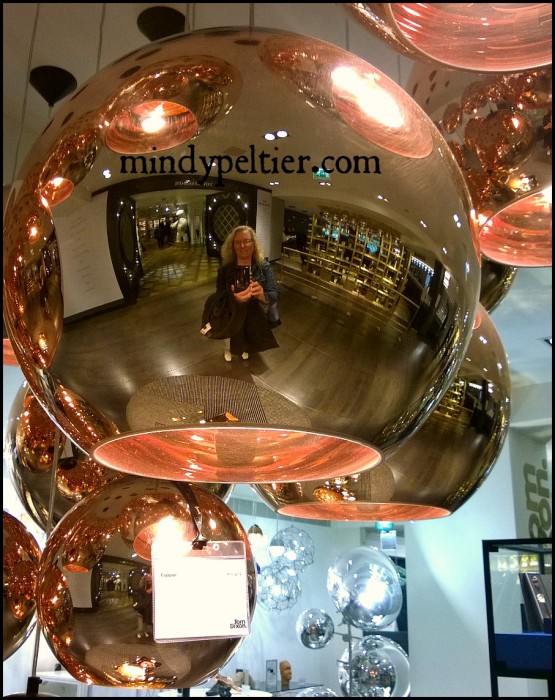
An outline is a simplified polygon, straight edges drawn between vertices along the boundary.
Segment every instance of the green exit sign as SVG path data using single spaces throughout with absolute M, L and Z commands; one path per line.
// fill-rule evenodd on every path
M 324 179 L 326 180 L 331 179 L 331 174 L 327 172 L 323 169 L 322 168 L 318 168 L 313 170 L 313 179 L 317 179 L 321 180 Z

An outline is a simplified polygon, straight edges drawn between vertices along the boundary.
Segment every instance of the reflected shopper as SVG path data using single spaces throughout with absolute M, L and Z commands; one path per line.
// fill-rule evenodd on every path
M 243 360 L 248 360 L 250 352 L 261 352 L 279 346 L 271 329 L 280 323 L 269 322 L 268 313 L 276 311 L 279 293 L 273 270 L 269 262 L 264 259 L 261 247 L 253 228 L 243 225 L 233 229 L 224 241 L 221 250 L 222 264 L 218 272 L 216 287 L 216 294 L 226 294 L 230 303 L 236 305 L 241 312 L 237 314 L 238 322 L 231 337 L 224 341 L 224 357 L 227 362 L 232 362 L 232 355 L 240 355 Z

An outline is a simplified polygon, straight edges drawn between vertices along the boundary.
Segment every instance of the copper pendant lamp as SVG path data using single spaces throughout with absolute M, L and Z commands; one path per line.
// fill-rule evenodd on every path
M 488 3 L 348 3 L 342 5 L 362 26 L 385 41 L 396 50 L 418 61 L 431 62 L 455 69 L 482 72 L 510 72 L 546 66 L 552 62 L 551 36 L 552 5 L 548 3 L 493 4 Z
M 163 643 L 155 641 L 152 634 L 137 637 L 138 614 L 133 607 L 133 595 L 126 596 L 118 609 L 118 624 L 114 625 L 112 614 L 106 614 L 105 606 L 95 600 L 101 588 L 97 569 L 116 559 L 130 572 L 152 573 L 151 546 L 158 529 L 171 526 L 173 543 L 193 555 L 195 544 L 226 541 L 243 543 L 245 550 L 249 616 L 253 616 L 256 599 L 256 568 L 246 533 L 233 513 L 221 500 L 200 487 L 123 475 L 76 505 L 56 527 L 48 538 L 38 573 L 37 606 L 41 628 L 53 653 L 73 677 L 82 682 L 109 687 L 155 689 L 191 687 L 209 678 L 229 660 L 241 642 L 241 637 L 223 637 L 212 639 L 187 639 Z M 178 602 L 181 610 L 195 607 L 195 601 L 185 596 Z M 153 622 L 156 627 L 156 615 L 162 615 L 155 604 Z M 85 592 L 78 605 L 76 596 Z
M 299 483 L 254 485 L 255 491 L 268 506 L 279 513 L 295 517 L 343 521 L 401 521 L 438 518 L 450 515 L 463 505 L 479 487 L 492 469 L 504 443 L 508 428 L 510 412 L 510 377 L 507 359 L 500 339 L 488 313 L 482 307 L 479 312 L 481 323 L 475 330 L 457 377 L 433 413 L 418 431 L 377 468 L 365 473 L 348 477 Z
M 22 165 L 19 188 L 6 208 L 4 246 L 4 311 L 7 330 L 23 372 L 35 396 L 64 433 L 83 452 L 109 469 L 194 483 L 279 483 L 337 477 L 372 469 L 429 416 L 456 374 L 471 336 L 480 290 L 479 249 L 467 188 L 452 155 L 433 123 L 409 96 L 379 70 L 335 45 L 280 30 L 242 27 L 207 30 L 174 36 L 139 49 L 100 71 L 55 116 Z M 166 187 L 268 187 L 262 165 L 277 159 L 283 197 L 299 198 L 315 212 L 311 269 L 284 270 L 280 280 L 282 324 L 275 332 L 278 348 L 252 354 L 248 365 L 224 362 L 221 344 L 198 333 L 204 302 L 215 287 L 215 268 L 206 278 L 168 290 L 145 305 L 137 296 L 140 281 L 119 254 L 127 245 L 134 260 L 136 238 L 118 238 L 122 193 Z M 331 276 L 336 255 L 320 249 L 320 213 L 329 209 L 346 213 L 344 228 L 360 255 L 340 282 Z M 65 164 L 94 155 L 95 168 L 83 167 L 71 195 L 58 207 L 41 197 L 43 167 L 61 156 Z M 189 129 L 182 111 L 165 119 L 160 131 L 145 129 L 135 109 L 152 102 L 179 104 L 194 115 L 197 127 Z M 288 155 L 263 140 L 272 103 L 272 119 L 296 124 L 296 135 L 287 139 Z M 337 164 L 330 187 L 322 188 L 312 174 L 329 154 Z M 96 274 L 76 273 L 75 260 L 86 267 L 102 262 Z M 102 171 L 105 167 L 117 176 L 107 190 Z M 228 412 L 239 419 L 231 423 L 212 420 Z M 438 208 L 433 193 L 442 190 L 442 204 Z M 117 275 L 118 285 L 110 289 L 106 281 Z M 136 212 L 127 208 L 131 230 Z M 254 226 L 256 206 L 247 210 Z M 214 168 L 203 168 L 212 153 Z M 40 260 L 50 260 L 40 274 Z

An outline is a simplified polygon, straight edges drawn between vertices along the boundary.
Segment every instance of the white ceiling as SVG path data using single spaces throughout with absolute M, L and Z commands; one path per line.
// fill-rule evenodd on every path
M 29 69 L 41 65 L 55 65 L 74 74 L 79 86 L 101 69 L 126 54 L 148 43 L 137 27 L 137 16 L 152 4 L 129 3 L 3 3 L 4 74 L 4 163 L 3 184 L 11 183 L 18 167 L 35 140 L 50 120 L 50 110 L 45 100 L 28 83 Z M 189 17 L 189 28 L 195 30 L 219 26 L 255 26 L 279 28 L 320 38 L 356 53 L 406 88 L 414 63 L 407 58 L 399 55 L 356 23 L 340 5 L 328 3 L 198 3 L 167 3 Z M 551 348 L 543 339 L 551 336 L 551 302 L 552 280 L 550 268 L 520 268 L 509 293 L 491 316 L 503 341 L 510 364 L 514 386 L 551 383 Z

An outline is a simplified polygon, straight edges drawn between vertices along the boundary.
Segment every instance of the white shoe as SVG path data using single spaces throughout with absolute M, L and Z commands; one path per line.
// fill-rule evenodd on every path
M 231 362 L 232 360 L 232 356 L 230 351 L 226 350 L 225 352 L 224 350 L 224 358 L 226 362 Z
M 243 360 L 248 360 L 249 358 L 249 353 L 247 352 L 243 352 L 241 356 Z

